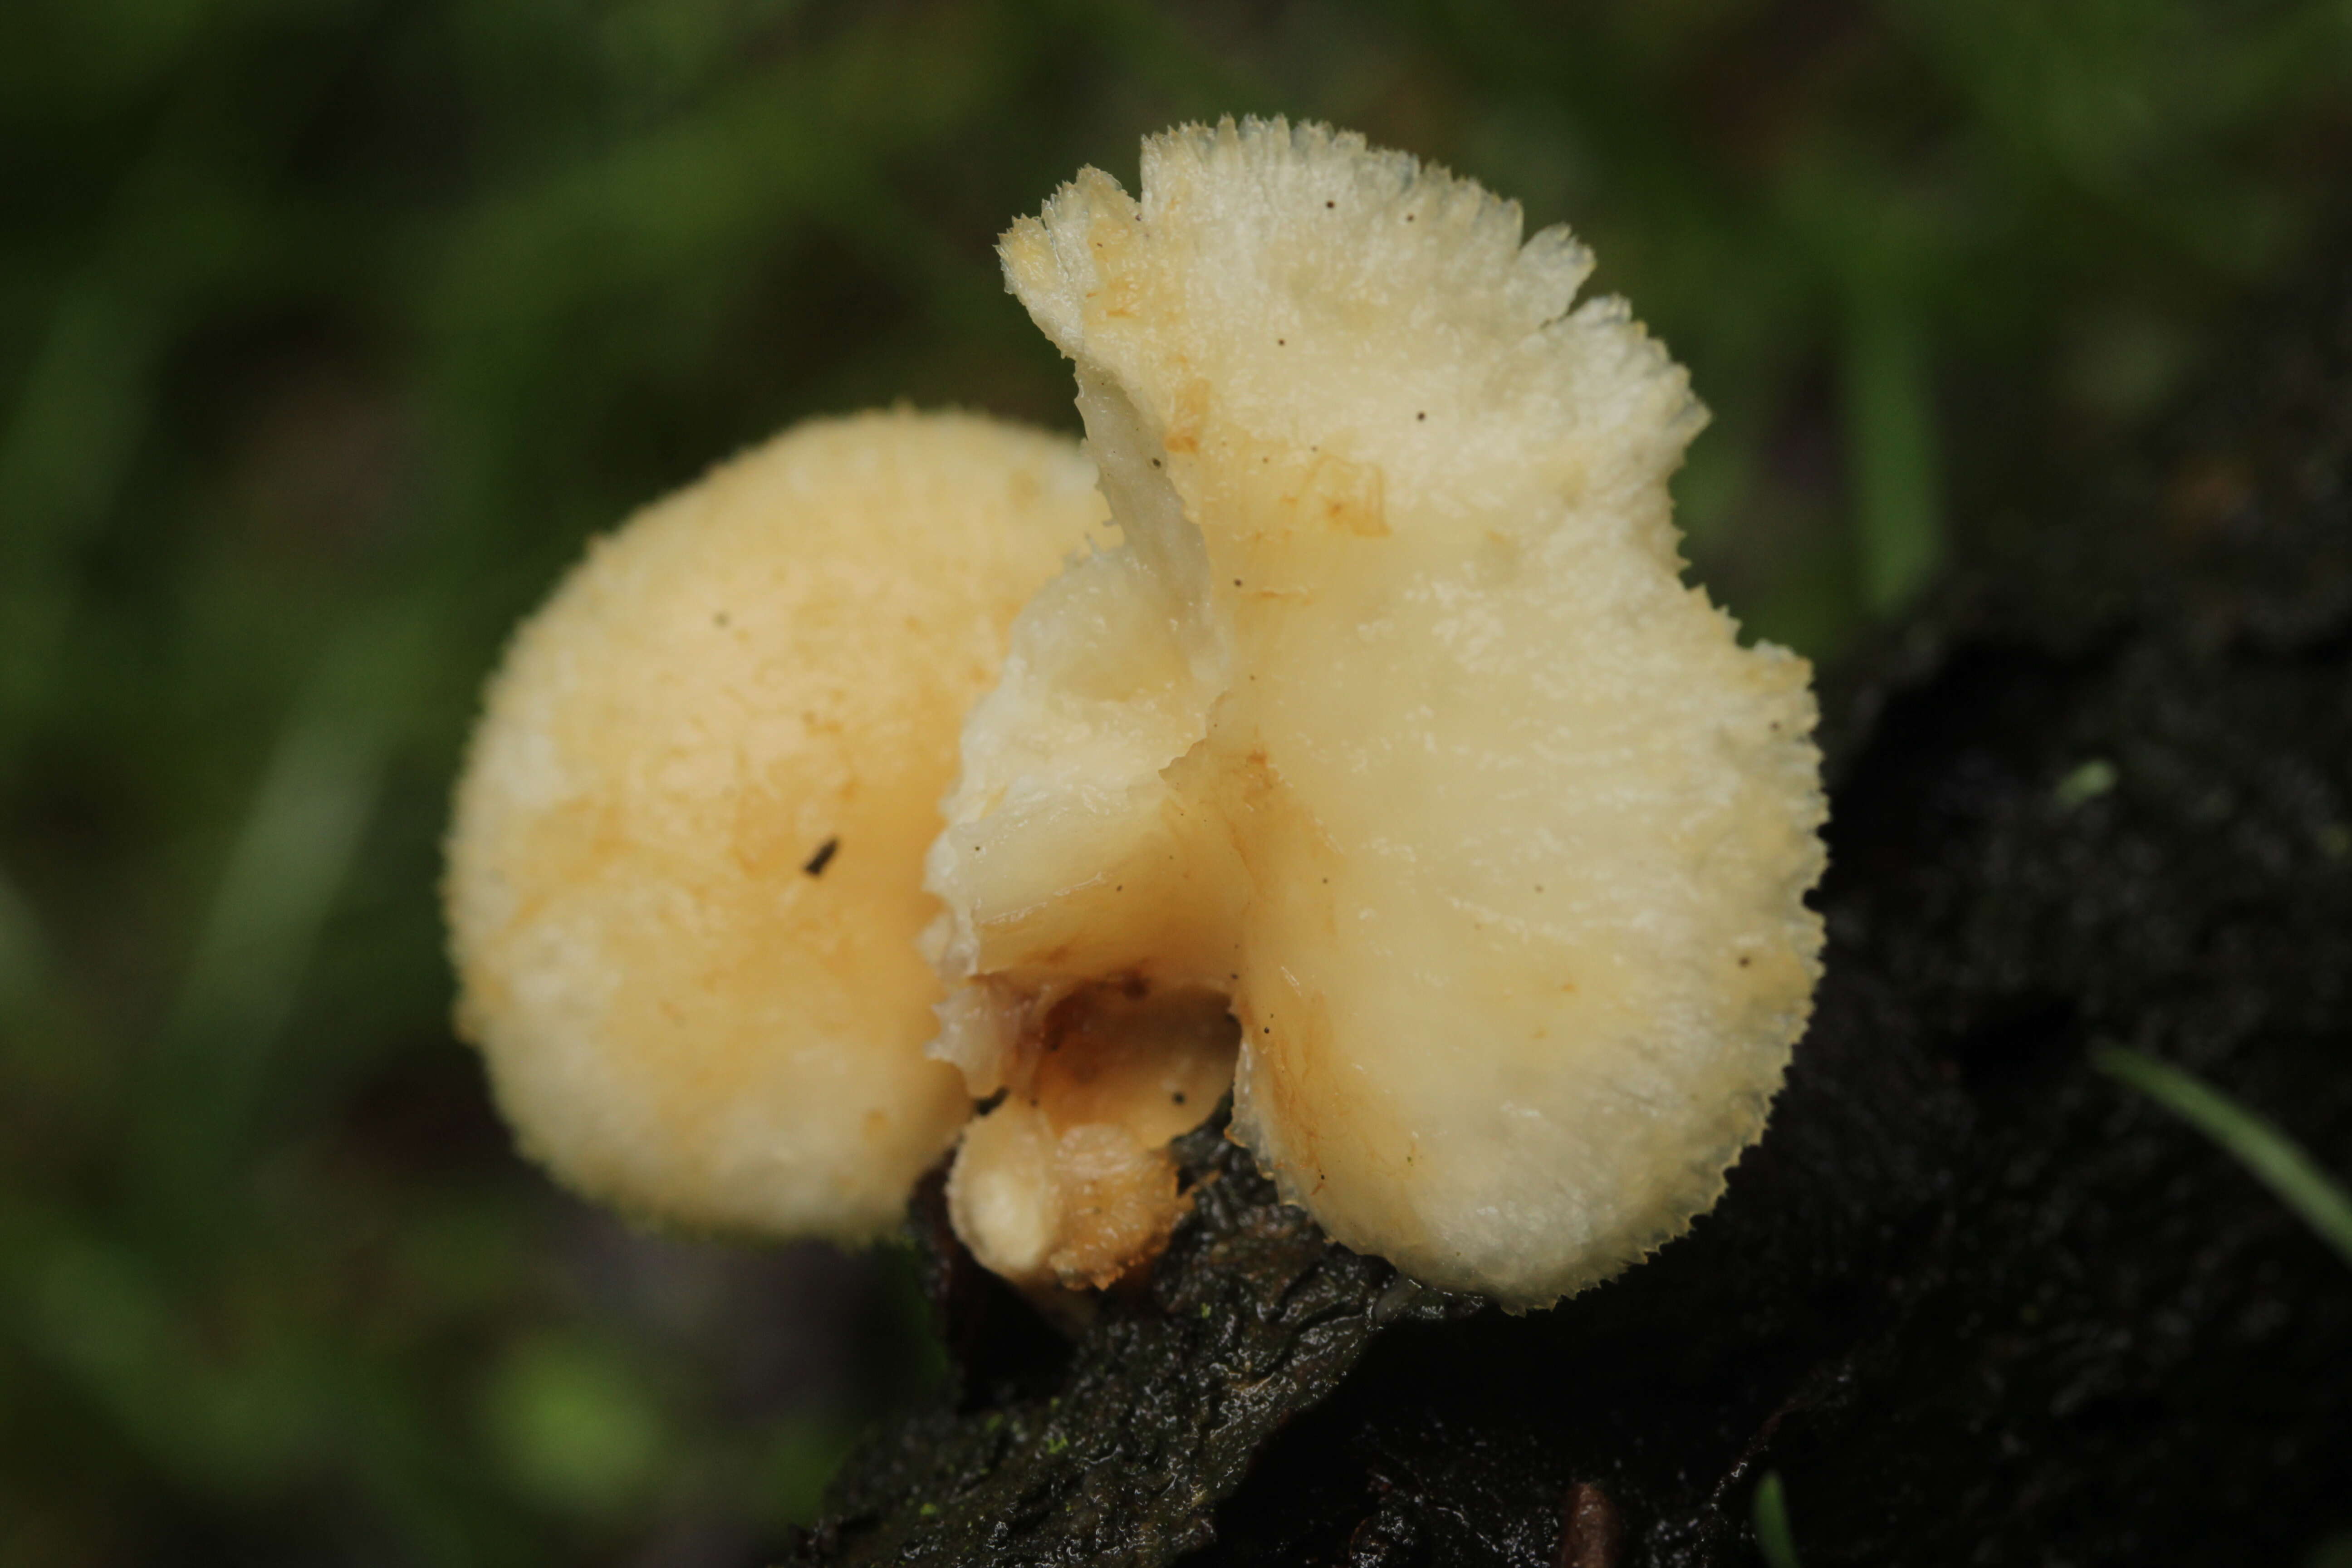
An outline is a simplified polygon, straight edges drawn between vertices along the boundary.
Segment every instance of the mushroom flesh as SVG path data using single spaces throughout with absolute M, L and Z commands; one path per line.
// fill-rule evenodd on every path
M 1741 646 L 1734 622 L 1683 580 L 1667 483 L 1704 416 L 1680 370 L 1613 298 L 1574 303 L 1591 258 L 1559 228 L 1522 242 L 1517 206 L 1355 136 L 1276 121 L 1188 128 L 1146 142 L 1139 199 L 1091 169 L 1007 234 L 1002 252 L 1011 288 L 1076 366 L 1087 443 L 1122 543 L 1075 563 L 1022 611 L 1001 680 L 972 710 L 928 884 L 946 907 L 929 946 L 949 988 L 938 1051 L 1000 1104 L 965 1133 L 950 1192 L 964 1239 L 1009 1277 L 1072 1285 L 1103 1277 L 1124 1238 L 1162 1235 L 1175 1202 L 1160 1131 L 1180 1079 L 1189 1105 L 1218 1062 L 1234 1062 L 1233 1135 L 1338 1239 L 1431 1283 L 1538 1306 L 1614 1273 L 1679 1233 L 1722 1192 L 1727 1167 L 1759 1134 L 1811 1003 L 1822 928 L 1803 900 L 1824 862 L 1809 667 L 1780 647 Z M 1068 1009 L 1099 1013 L 1105 995 L 1124 997 L 1166 1070 L 1121 1062 L 1113 1093 L 1069 1066 Z M 1181 1026 L 1225 1000 L 1231 1031 Z
M 528 1148 L 573 1186 L 638 1214 L 710 1229 L 864 1239 L 897 1224 L 913 1182 L 946 1151 L 971 1108 L 958 1074 L 924 1055 L 941 988 L 915 945 L 936 907 L 919 885 L 964 710 L 996 675 L 1013 616 L 1102 517 L 1091 468 L 1069 440 L 977 417 L 893 412 L 805 425 L 731 462 L 604 538 L 517 636 L 490 689 L 457 799 L 446 888 L 464 1033 L 483 1048 L 499 1100 Z
M 1233 1092 L 1231 1132 L 1334 1237 L 1429 1283 L 1537 1307 L 1614 1274 L 1688 1226 L 1758 1135 L 1811 1005 L 1822 931 L 1803 900 L 1824 864 L 1808 666 L 1738 631 L 1683 575 L 1667 483 L 1704 417 L 1682 372 L 1614 298 L 1576 302 L 1591 258 L 1559 227 L 1523 240 L 1517 206 L 1360 137 L 1275 121 L 1189 127 L 1146 141 L 1139 197 L 1089 169 L 1003 238 L 1010 287 L 1075 365 L 1087 447 L 976 418 L 887 414 L 803 426 L 645 513 L 597 549 L 518 637 L 492 689 L 457 798 L 447 890 L 464 1026 L 527 1145 L 572 1184 L 643 1214 L 707 1226 L 856 1239 L 889 1226 L 919 1174 L 954 1145 L 950 1214 L 980 1259 L 1041 1299 L 1112 1283 L 1157 1256 L 1185 1205 L 1168 1145 Z

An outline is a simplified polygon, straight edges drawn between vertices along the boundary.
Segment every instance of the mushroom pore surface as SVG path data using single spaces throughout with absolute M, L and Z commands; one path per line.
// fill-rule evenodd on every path
M 963 712 L 997 673 L 1013 614 L 1101 519 L 1092 469 L 1070 441 L 974 417 L 894 413 L 805 425 L 734 460 L 603 539 L 515 639 L 491 688 L 457 795 L 446 888 L 464 1033 L 483 1048 L 499 1102 L 530 1150 L 573 1186 L 640 1214 L 706 1227 L 858 1239 L 897 1222 L 913 1180 L 945 1150 L 970 1108 L 958 1076 L 924 1054 L 940 987 L 915 942 L 937 907 L 919 886 Z
M 1683 581 L 1666 483 L 1704 417 L 1680 371 L 1613 298 L 1576 303 L 1591 258 L 1559 228 L 1522 242 L 1518 211 L 1476 186 L 1341 133 L 1276 121 L 1186 128 L 1146 142 L 1139 200 L 1090 169 L 1003 240 L 1010 287 L 1076 365 L 1087 439 L 1121 543 L 1073 564 L 1021 612 L 1002 678 L 971 712 L 928 883 L 947 907 L 928 944 L 949 989 L 935 1051 L 1002 1101 L 967 1132 L 950 1185 L 957 1224 L 982 1258 L 1018 1279 L 1096 1283 L 1157 1245 L 1178 1203 L 1159 1147 L 1233 1062 L 1235 1135 L 1337 1238 L 1433 1284 L 1538 1306 L 1615 1273 L 1688 1226 L 1760 1129 L 1810 1006 L 1822 930 L 1802 901 L 1824 863 L 1809 667 L 1781 648 L 1740 646 L 1731 619 Z M 1102 1058 L 1075 1096 L 1069 1054 Z

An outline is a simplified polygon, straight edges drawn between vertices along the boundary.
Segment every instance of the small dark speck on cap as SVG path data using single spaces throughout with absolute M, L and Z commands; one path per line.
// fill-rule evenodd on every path
M 814 878 L 822 876 L 838 851 L 841 843 L 837 837 L 828 838 L 803 866 L 804 872 Z

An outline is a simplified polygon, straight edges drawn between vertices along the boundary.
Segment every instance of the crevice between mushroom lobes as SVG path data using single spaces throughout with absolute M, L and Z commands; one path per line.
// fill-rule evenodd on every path
M 1337 1238 L 1430 1282 L 1538 1306 L 1614 1273 L 1682 1231 L 1721 1194 L 1727 1168 L 1757 1135 L 1808 1008 L 1821 932 L 1801 900 L 1820 870 L 1818 771 L 1803 663 L 1773 647 L 1740 649 L 1729 619 L 1679 583 L 1664 483 L 1700 417 L 1679 372 L 1612 300 L 1569 310 L 1590 260 L 1557 230 L 1519 247 L 1516 207 L 1353 138 L 1278 122 L 1186 130 L 1147 142 L 1141 204 L 1091 170 L 1005 239 L 1010 284 L 1076 365 L 1088 444 L 1123 543 L 1078 562 L 1022 612 L 999 684 L 972 711 L 926 884 L 947 906 L 927 945 L 950 990 L 934 1050 L 994 1104 L 966 1130 L 950 1185 L 954 1220 L 982 1262 L 1033 1289 L 1105 1284 L 1155 1254 L 1181 1208 L 1164 1144 L 1234 1071 L 1234 1133 Z M 1471 363 L 1265 394 L 1285 365 L 1333 355 L 1334 321 L 1353 315 L 1360 360 L 1431 328 L 1297 234 L 1321 213 L 1366 231 L 1340 237 L 1361 257 L 1386 245 L 1456 291 L 1433 335 Z M 1120 1046 L 1092 1069 L 1109 997 L 1154 1049 Z M 1526 458 L 1517 472 L 1460 471 L 1463 454 Z M 1220 249 L 1230 272 L 1196 289 L 1182 271 Z
M 948 907 L 925 938 L 928 953 L 950 986 L 932 1054 L 959 1067 L 974 1096 L 996 1101 L 965 1131 L 950 1175 L 950 1213 L 961 1238 L 991 1269 L 1031 1290 L 1107 1286 L 1157 1254 L 1186 1205 L 1167 1144 L 1210 1115 L 1234 1083 L 1243 1026 L 1231 1010 L 1247 878 L 1217 812 L 1186 797 L 1188 778 L 1208 773 L 1210 714 L 1232 679 L 1232 634 L 1213 615 L 1206 546 L 1171 487 L 1150 480 L 1145 434 L 1125 397 L 1081 372 L 1081 397 L 1098 476 L 1126 542 L 1073 565 L 1018 617 L 1004 672 L 965 725 L 965 771 L 944 807 L 947 823 L 927 862 L 927 885 Z M 1119 710 L 1118 724 L 1038 725 L 1039 710 L 1075 702 Z

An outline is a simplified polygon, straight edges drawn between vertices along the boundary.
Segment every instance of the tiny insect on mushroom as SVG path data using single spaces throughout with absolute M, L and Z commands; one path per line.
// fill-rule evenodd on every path
M 1075 365 L 1088 441 L 1122 545 L 1076 563 L 1023 610 L 1001 681 L 972 710 L 928 883 L 947 908 L 929 946 L 949 986 L 940 1052 L 1002 1102 L 964 1136 L 949 1190 L 960 1233 L 1000 1273 L 1035 1284 L 1097 1282 L 1156 1245 L 1179 1203 L 1166 1168 L 1164 1084 L 1234 1079 L 1233 1133 L 1336 1238 L 1424 1280 L 1530 1308 L 1608 1277 L 1679 1233 L 1721 1194 L 1728 1166 L 1758 1136 L 1811 1005 L 1822 927 L 1802 900 L 1824 864 L 1809 667 L 1781 648 L 1740 646 L 1733 622 L 1682 579 L 1666 482 L 1704 416 L 1681 371 L 1614 299 L 1573 304 L 1591 259 L 1561 228 L 1523 241 L 1517 206 L 1357 137 L 1278 121 L 1186 128 L 1144 143 L 1140 198 L 1089 169 L 1003 240 L 1009 285 Z M 1121 1057 L 1098 1073 L 1071 1065 L 1066 1018 L 1110 991 L 1129 999 Z
M 940 988 L 915 945 L 936 907 L 919 885 L 965 709 L 996 675 L 1013 614 L 1103 516 L 1091 468 L 1070 440 L 976 417 L 892 413 L 806 425 L 730 463 L 604 539 L 517 637 L 488 694 L 457 800 L 446 888 L 463 1030 L 483 1048 L 499 1100 L 530 1150 L 574 1186 L 639 1215 L 709 1229 L 863 1239 L 898 1224 L 911 1184 L 945 1152 L 971 1109 L 958 1074 L 924 1055 Z

